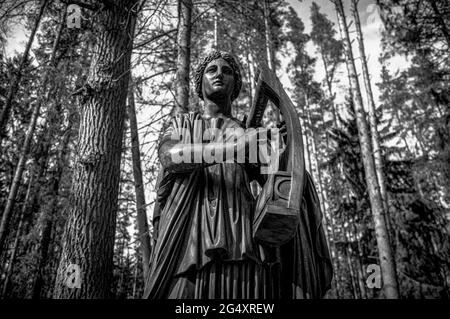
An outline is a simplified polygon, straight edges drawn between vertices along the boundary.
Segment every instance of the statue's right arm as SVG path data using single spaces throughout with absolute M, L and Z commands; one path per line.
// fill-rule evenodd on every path
M 192 144 L 188 143 L 182 143 L 176 140 L 167 140 L 161 144 L 158 153 L 160 161 L 164 168 L 173 173 L 183 173 L 190 172 L 198 168 L 202 168 L 224 162 L 215 160 L 206 162 L 205 159 L 204 154 L 212 154 L 220 152 L 222 154 L 234 154 L 235 158 L 237 151 L 244 143 L 244 139 L 233 143 L 196 143 Z M 181 158 L 189 160 L 187 161 L 182 161 Z
M 202 156 L 203 152 L 203 143 L 193 144 L 181 143 L 176 140 L 167 140 L 160 145 L 158 153 L 161 164 L 166 169 L 170 172 L 177 173 L 183 173 L 190 172 L 196 169 L 206 167 L 211 165 L 214 163 L 206 163 L 202 160 L 200 163 L 196 163 L 193 159 L 199 157 L 194 155 L 199 152 Z M 178 160 L 181 156 L 181 154 L 184 154 L 184 158 L 188 158 L 192 160 L 186 162 Z

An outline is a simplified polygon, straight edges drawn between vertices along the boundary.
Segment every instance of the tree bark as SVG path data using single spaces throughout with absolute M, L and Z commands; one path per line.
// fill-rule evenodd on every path
M 178 7 L 178 27 L 177 42 L 178 46 L 177 59 L 176 84 L 175 90 L 176 112 L 187 112 L 189 109 L 189 82 L 190 60 L 191 30 L 191 18 L 193 5 L 192 0 L 179 0 Z
M 143 279 L 146 280 L 149 269 L 151 248 L 150 245 L 151 239 L 149 233 L 149 229 L 147 220 L 146 207 L 144 188 L 142 173 L 140 153 L 140 147 L 137 123 L 133 88 L 130 87 L 128 101 L 129 101 L 128 108 L 128 114 L 130 121 L 131 145 L 133 168 L 134 181 L 136 198 L 137 222 L 140 241 L 140 247 L 142 255 L 143 271 Z
M 68 208 L 68 217 L 65 227 L 62 243 L 62 251 L 57 273 L 54 294 L 54 298 L 107 298 L 111 296 L 114 245 L 123 133 L 126 110 L 126 102 L 129 80 L 131 54 L 137 13 L 133 10 L 137 1 L 122 0 L 106 4 L 93 21 L 93 26 L 96 37 L 88 78 L 80 96 L 80 125 L 72 188 Z M 71 281 L 78 273 L 67 273 L 71 264 L 79 267 L 79 281 Z
M 351 81 L 351 86 L 353 93 L 354 104 L 358 129 L 358 133 L 365 172 L 365 176 L 375 228 L 375 232 L 380 260 L 380 266 L 382 274 L 384 296 L 389 299 L 395 299 L 399 297 L 396 269 L 391 248 L 385 220 L 383 202 L 378 184 L 375 166 L 369 133 L 369 130 L 365 112 L 363 107 L 363 103 L 354 60 L 342 2 L 341 0 L 333 0 L 337 12 L 339 24 L 342 31 L 346 56 L 347 64 Z
M 6 126 L 10 116 L 11 106 L 21 80 L 23 74 L 23 69 L 28 59 L 30 50 L 45 9 L 48 0 L 42 0 L 42 2 L 38 13 L 29 37 L 18 69 L 16 75 L 13 79 L 8 91 L 4 106 L 0 114 L 0 146 L 3 138 L 6 134 Z

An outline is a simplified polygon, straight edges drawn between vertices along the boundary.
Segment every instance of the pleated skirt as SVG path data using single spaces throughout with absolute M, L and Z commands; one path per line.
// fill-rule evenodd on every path
M 279 263 L 262 265 L 251 261 L 234 261 L 232 262 L 212 262 L 207 264 L 201 269 L 187 275 L 175 277 L 172 283 L 169 295 L 169 299 L 278 299 L 280 295 L 280 267 Z

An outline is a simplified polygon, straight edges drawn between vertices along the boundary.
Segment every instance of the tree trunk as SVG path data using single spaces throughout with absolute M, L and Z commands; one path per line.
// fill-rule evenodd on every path
M 48 206 L 42 209 L 39 220 L 41 224 L 42 233 L 39 245 L 39 250 L 37 262 L 36 276 L 33 283 L 32 295 L 32 299 L 39 299 L 41 295 L 41 291 L 44 283 L 44 272 L 45 268 L 48 263 L 48 258 L 54 224 L 54 218 L 56 217 L 60 184 L 64 170 L 67 164 L 67 150 L 70 139 L 70 132 L 72 127 L 72 123 L 69 123 L 66 133 L 62 142 L 62 148 L 58 158 L 58 164 L 56 172 L 52 179 L 50 194 L 51 201 Z
M 335 244 L 334 222 L 332 214 L 328 210 L 326 204 L 328 196 L 326 189 L 322 186 L 326 184 L 323 183 L 322 176 L 319 166 L 319 161 L 317 153 L 317 144 L 316 137 L 313 131 L 311 129 L 312 141 L 312 156 L 316 163 L 317 177 L 318 178 L 317 183 L 319 189 L 318 193 L 320 197 L 322 210 L 324 218 L 324 229 L 325 233 L 331 253 L 332 257 L 333 266 L 336 272 L 339 271 L 339 264 L 335 262 L 336 258 L 337 250 Z M 336 276 L 334 279 L 334 287 L 336 291 L 337 297 L 339 299 L 339 290 L 340 288 L 339 281 Z M 307 113 L 308 121 L 311 128 L 312 124 L 309 108 L 309 101 L 307 104 Z M 328 143 L 328 134 L 326 134 L 327 145 Z M 329 225 L 330 232 L 327 230 Z
M 133 277 L 133 281 L 132 298 L 135 299 L 136 299 L 137 291 L 138 272 L 138 261 L 136 261 Z
M 359 280 L 359 285 L 361 294 L 361 298 L 366 299 L 367 299 L 367 294 L 365 284 L 364 276 L 365 272 L 363 267 L 362 256 L 362 249 L 360 240 L 358 239 L 356 225 L 355 227 L 355 222 L 354 220 L 351 224 L 353 225 L 352 230 L 353 230 L 353 234 L 357 243 L 357 260 L 358 266 L 357 264 L 357 269 Z
M 351 46 L 351 43 L 346 22 L 342 1 L 340 0 L 333 0 L 337 10 L 339 24 L 344 36 L 344 44 L 348 68 L 351 81 L 351 86 L 353 93 L 354 104 L 358 129 L 358 133 L 365 172 L 365 177 L 370 200 L 371 207 L 374 223 L 383 282 L 383 291 L 386 298 L 393 299 L 399 298 L 396 270 L 385 220 L 383 202 L 378 184 L 375 166 L 370 139 L 368 125 L 365 113 L 359 84 Z
M 271 28 L 270 23 L 270 5 L 268 0 L 263 0 L 263 14 L 265 29 L 265 42 L 266 52 L 267 64 L 269 68 L 275 72 L 275 55 L 272 44 Z M 281 116 L 280 110 L 276 107 L 272 107 L 274 119 L 279 124 Z
M 360 289 L 358 277 L 357 272 L 355 269 L 352 257 L 353 256 L 353 252 L 351 238 L 348 231 L 348 228 L 350 224 L 352 222 L 348 216 L 347 217 L 346 223 L 348 226 L 345 226 L 345 222 L 344 221 L 343 229 L 345 241 L 346 243 L 345 252 L 350 273 L 354 296 L 355 299 L 359 299 L 361 295 L 360 293 Z
M 0 255 L 1 255 L 6 237 L 7 229 L 11 216 L 23 174 L 34 134 L 37 121 L 40 111 L 41 105 L 49 100 L 50 94 L 52 93 L 52 89 L 47 90 L 48 83 L 50 76 L 50 71 L 47 71 L 43 77 L 42 91 L 45 96 L 44 98 L 38 98 L 34 106 L 32 115 L 22 148 L 21 153 L 10 190 L 4 212 L 3 213 L 0 228 Z M 65 21 L 65 14 L 64 13 L 54 41 L 52 51 L 49 60 L 49 64 L 52 68 L 56 67 L 55 63 L 56 55 Z
M 308 172 L 310 172 L 312 175 L 312 167 L 310 151 L 309 140 L 309 133 L 308 133 L 310 130 L 308 126 L 306 125 L 303 126 L 303 122 L 301 127 L 305 127 L 305 135 L 304 133 L 306 143 L 304 145 L 306 146 L 305 151 L 307 156 L 305 157 L 309 160 L 307 162 Z
M 269 7 L 268 0 L 263 0 L 263 11 L 264 15 L 265 33 L 265 42 L 266 50 L 267 62 L 268 66 L 271 70 L 275 70 L 274 67 L 274 53 L 272 47 L 272 42 L 271 35 L 269 17 L 270 19 L 269 11 Z
M 38 13 L 29 37 L 20 63 L 15 77 L 14 77 L 7 93 L 5 103 L 3 108 L 0 114 L 0 146 L 4 136 L 6 135 L 6 126 L 10 116 L 11 106 L 21 80 L 23 69 L 28 59 L 30 50 L 36 33 L 43 15 L 48 0 L 42 0 L 42 2 Z
M 351 0 L 351 9 L 356 27 L 356 33 L 359 46 L 360 59 L 362 64 L 362 73 L 365 87 L 368 98 L 368 109 L 370 132 L 373 150 L 373 154 L 377 178 L 384 206 L 385 213 L 388 215 L 388 201 L 385 183 L 382 154 L 381 153 L 380 139 L 377 127 L 377 120 L 375 103 L 370 80 L 370 74 L 368 68 L 362 31 L 357 6 L 359 0 Z M 387 222 L 389 221 L 388 216 L 386 216 Z
M 140 247 L 142 255 L 143 271 L 144 282 L 147 277 L 149 269 L 151 248 L 150 246 L 151 238 L 150 240 L 149 229 L 147 219 L 144 187 L 141 164 L 139 139 L 134 99 L 133 88 L 130 88 L 128 100 L 129 101 L 128 110 L 128 114 L 130 121 L 131 143 L 134 182 L 136 198 L 137 222 L 140 241 Z
M 450 48 L 450 35 L 449 31 L 447 27 L 444 19 L 441 12 L 440 12 L 438 6 L 437 8 L 436 0 L 428 0 L 432 8 L 435 15 L 435 19 L 438 23 L 443 35 L 446 40 L 448 48 Z
M 106 298 L 111 297 L 114 243 L 123 134 L 133 37 L 137 13 L 133 10 L 137 1 L 122 0 L 106 4 L 104 8 L 93 21 L 93 27 L 96 32 L 96 41 L 93 51 L 88 78 L 80 97 L 80 125 L 72 187 L 68 209 L 68 217 L 63 235 L 61 259 L 58 268 L 54 293 L 54 298 Z M 80 269 L 79 273 L 67 273 L 69 269 Z
M 177 107 L 176 112 L 185 112 L 189 110 L 189 81 L 190 59 L 191 31 L 191 18 L 193 5 L 192 0 L 179 0 L 178 7 L 178 31 L 177 40 L 178 46 L 177 59 L 177 63 L 175 95 L 176 105 Z
M 218 24 L 219 20 L 218 9 L 218 2 L 219 1 L 215 0 L 213 11 L 214 30 L 214 37 L 213 48 L 216 50 L 218 50 L 218 45 L 219 31 Z
M 21 209 L 18 225 L 16 229 L 14 241 L 7 268 L 5 271 L 5 278 L 3 283 L 2 294 L 2 298 L 5 299 L 7 295 L 9 289 L 11 277 L 14 270 L 14 267 L 16 260 L 20 238 L 22 236 L 24 228 L 25 216 L 27 213 L 27 206 L 28 205 L 24 204 L 22 211 Z M 27 192 L 25 198 L 25 203 L 29 201 L 32 189 L 33 182 L 33 177 L 31 177 L 27 188 Z

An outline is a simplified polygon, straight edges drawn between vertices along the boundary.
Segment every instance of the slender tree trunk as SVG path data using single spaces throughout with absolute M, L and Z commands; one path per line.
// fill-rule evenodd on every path
M 175 91 L 176 93 L 175 98 L 177 106 L 176 112 L 185 112 L 189 110 L 189 80 L 190 58 L 191 32 L 191 18 L 193 6 L 192 0 L 179 0 L 178 7 L 178 32 L 177 39 L 178 47 L 177 60 L 176 83 Z
M 0 255 L 1 255 L 5 239 L 6 239 L 7 228 L 9 223 L 23 174 L 34 134 L 36 125 L 40 112 L 41 105 L 49 100 L 50 94 L 52 93 L 52 89 L 47 90 L 50 74 L 48 70 L 43 77 L 43 83 L 42 85 L 45 96 L 44 98 L 38 98 L 34 106 L 32 115 L 22 148 L 21 153 L 10 190 L 4 212 L 3 213 L 0 228 Z M 51 67 L 55 67 L 56 52 L 57 52 L 62 31 L 65 23 L 64 14 L 57 32 L 53 45 L 52 51 L 49 60 L 49 64 Z
M 267 64 L 270 69 L 275 72 L 275 54 L 272 43 L 271 27 L 270 22 L 270 5 L 268 0 L 263 0 L 263 15 L 265 27 L 265 42 L 266 52 Z M 279 108 L 273 107 L 272 109 L 275 121 L 279 124 L 281 116 Z
M 80 125 L 72 188 L 68 208 L 68 217 L 65 227 L 62 243 L 62 251 L 57 273 L 54 294 L 54 298 L 111 298 L 114 244 L 122 146 L 127 93 L 130 75 L 130 61 L 137 13 L 134 8 L 137 1 L 121 0 L 107 5 L 98 15 L 93 22 L 96 38 L 88 77 L 80 98 Z M 79 267 L 80 273 L 67 273 L 68 269 L 77 269 Z M 75 284 L 79 283 L 79 288 L 70 288 Z M 70 281 L 79 274 L 78 280 Z
M 267 63 L 269 67 L 271 70 L 275 70 L 274 67 L 274 55 L 272 47 L 272 43 L 269 18 L 270 19 L 269 11 L 269 7 L 268 0 L 263 0 L 264 23 L 265 25 L 265 43 L 266 49 Z
M 357 285 L 355 281 L 354 274 L 353 266 L 349 255 L 348 247 L 344 247 L 343 249 L 344 249 L 345 262 L 346 262 L 349 273 L 347 275 L 349 276 L 350 280 L 351 293 L 353 298 L 354 299 L 358 299 L 357 290 Z M 346 242 L 346 245 L 348 245 L 348 242 Z M 346 237 L 344 234 L 344 238 L 346 238 Z
M 308 171 L 312 173 L 312 167 L 310 151 L 309 133 L 308 133 L 310 130 L 308 126 L 304 125 L 305 126 L 301 125 L 303 126 L 301 127 L 305 127 L 305 136 L 306 144 L 305 142 L 306 148 L 307 149 L 305 149 L 308 161 L 307 165 L 308 169 Z
M 142 254 L 143 272 L 144 281 L 146 280 L 149 269 L 151 248 L 150 245 L 151 239 L 149 233 L 149 229 L 147 220 L 146 207 L 144 188 L 142 173 L 140 153 L 140 148 L 138 131 L 133 90 L 133 88 L 130 88 L 129 93 L 128 115 L 130 120 L 131 145 L 134 181 L 136 198 L 137 220 L 138 229 L 140 241 L 140 249 Z
M 364 165 L 366 182 L 370 200 L 372 213 L 375 226 L 375 232 L 376 236 L 383 282 L 383 291 L 386 298 L 393 299 L 399 298 L 397 278 L 394 260 L 384 215 L 384 207 L 377 179 L 376 171 L 370 139 L 368 125 L 365 113 L 355 65 L 347 26 L 342 1 L 340 0 L 333 0 L 337 10 L 339 24 L 344 36 L 344 44 L 348 69 L 350 74 L 357 125 L 363 163 Z
M 316 164 L 318 183 L 319 193 L 321 201 L 322 210 L 324 218 L 325 233 L 331 251 L 333 267 L 334 267 L 336 272 L 339 271 L 339 266 L 336 262 L 336 258 L 337 250 L 335 244 L 334 221 L 332 215 L 327 208 L 326 202 L 328 197 L 326 189 L 324 189 L 324 185 L 321 172 L 319 166 L 319 159 L 317 153 L 317 144 L 316 137 L 313 131 L 311 131 L 312 137 L 312 154 Z M 335 275 L 334 282 L 334 286 L 338 299 L 340 294 L 339 290 L 340 288 L 339 281 Z M 307 104 L 307 110 L 308 122 L 312 128 L 312 123 L 310 114 L 309 109 L 309 101 Z M 328 134 L 326 134 L 327 146 L 328 144 Z M 329 225 L 330 232 L 327 230 Z
M 346 243 L 346 255 L 347 261 L 349 268 L 353 290 L 355 299 L 359 299 L 361 295 L 360 292 L 359 279 L 358 281 L 357 269 L 355 269 L 353 259 L 353 251 L 351 239 L 348 229 L 349 225 L 352 221 L 347 216 L 347 226 L 343 225 L 344 236 Z
M 67 151 L 70 138 L 70 133 L 72 126 L 71 122 L 66 130 L 66 134 L 62 142 L 62 148 L 58 158 L 58 165 L 55 174 L 52 178 L 50 193 L 49 199 L 51 198 L 49 205 L 41 210 L 41 214 L 39 220 L 41 224 L 42 233 L 38 249 L 36 276 L 33 283 L 32 296 L 33 299 L 39 299 L 41 296 L 41 292 L 44 282 L 44 272 L 45 268 L 48 263 L 49 249 L 51 242 L 54 225 L 54 221 L 57 212 L 60 183 L 63 175 L 64 169 L 67 164 Z
M 333 118 L 333 123 L 335 128 L 339 128 L 339 125 L 336 112 L 334 100 L 334 96 L 333 92 L 332 85 L 333 78 L 328 69 L 328 65 L 326 61 L 325 57 L 323 53 L 324 49 L 322 47 L 320 50 L 322 59 L 324 66 L 325 73 L 327 85 L 328 93 L 331 100 L 331 106 Z M 336 236 L 334 230 L 335 227 L 334 220 L 332 213 L 330 215 L 331 236 L 333 239 L 333 244 L 331 248 L 333 263 L 335 268 L 336 274 L 340 273 L 339 256 L 339 251 L 336 247 L 334 243 Z M 339 298 L 340 290 L 340 282 L 339 277 L 337 274 L 335 278 L 337 293 L 337 298 Z M 326 141 L 327 149 L 329 149 L 329 132 L 327 129 L 326 136 Z M 322 109 L 322 118 L 325 118 L 323 108 Z M 325 192 L 325 198 L 328 198 L 326 190 Z M 339 166 L 341 161 L 339 157 Z
M 140 260 L 139 256 L 136 260 L 133 278 L 133 283 L 132 298 L 135 299 L 136 299 L 137 293 L 138 274 L 139 258 Z
M 371 85 L 370 76 L 366 59 L 364 42 L 359 15 L 357 7 L 359 0 L 351 0 L 351 9 L 356 27 L 356 33 L 359 46 L 360 59 L 362 64 L 362 72 L 364 83 L 368 98 L 368 109 L 369 121 L 375 166 L 377 178 L 384 206 L 385 212 L 388 216 L 388 201 L 385 182 L 382 154 L 381 152 L 380 139 L 377 127 L 377 120 L 375 103 Z M 386 215 L 387 223 L 389 218 Z
M 213 48 L 216 50 L 218 50 L 218 46 L 219 30 L 219 26 L 218 28 L 219 23 L 218 6 L 217 8 L 218 2 L 219 1 L 215 0 L 213 12 L 214 26 L 214 37 Z
M 357 243 L 357 260 L 358 262 L 357 269 L 359 280 L 359 285 L 361 293 L 361 296 L 363 299 L 367 299 L 367 292 L 366 290 L 364 276 L 365 272 L 363 267 L 362 256 L 362 249 L 360 240 L 358 239 L 356 225 L 355 226 L 356 221 L 352 222 L 353 228 L 352 226 L 354 236 Z
M 436 3 L 436 0 L 428 0 L 428 1 L 431 5 L 432 8 L 435 15 L 435 19 L 438 23 L 443 35 L 446 40 L 448 48 L 450 48 L 450 34 L 445 22 L 445 21 Z
M 5 279 L 3 283 L 2 292 L 2 299 L 6 298 L 10 285 L 11 277 L 13 273 L 17 255 L 20 238 L 22 236 L 24 228 L 25 216 L 27 214 L 27 210 L 26 203 L 20 213 L 19 221 L 18 225 L 16 229 L 14 241 L 7 268 L 5 271 Z M 25 202 L 27 203 L 32 191 L 32 186 L 34 182 L 32 177 L 31 177 L 27 188 L 27 192 L 25 198 Z
M 10 86 L 7 93 L 5 103 L 3 108 L 0 114 L 0 147 L 3 138 L 6 134 L 6 126 L 9 119 L 12 103 L 20 83 L 23 74 L 23 69 L 28 59 L 30 50 L 33 42 L 45 9 L 48 0 L 41 0 L 41 5 L 29 37 L 20 63 L 15 77 L 13 78 Z

